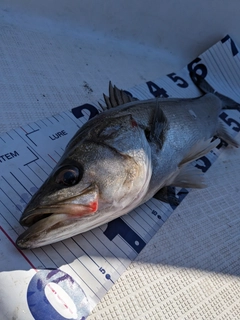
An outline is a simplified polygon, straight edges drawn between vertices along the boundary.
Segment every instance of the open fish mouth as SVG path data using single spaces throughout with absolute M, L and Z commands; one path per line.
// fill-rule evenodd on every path
M 94 201 L 86 205 L 72 204 L 68 204 L 42 207 L 34 209 L 28 212 L 27 216 L 23 217 L 20 222 L 24 226 L 29 227 L 17 238 L 16 243 L 17 247 L 21 249 L 28 249 L 42 246 L 51 243 L 60 241 L 67 238 L 67 235 L 72 236 L 75 225 L 82 219 L 88 219 L 95 215 L 97 211 L 98 207 L 98 201 Z M 78 232 L 76 230 L 76 235 Z
M 98 203 L 97 201 L 93 201 L 86 205 L 75 204 L 71 204 L 69 203 L 62 205 L 56 205 L 44 206 L 34 209 L 28 211 L 26 215 L 21 218 L 20 222 L 22 226 L 30 227 L 36 223 L 44 219 L 46 219 L 52 215 L 57 215 L 64 214 L 70 219 L 77 219 L 96 212 L 98 208 Z
M 21 249 L 29 249 L 35 247 L 37 247 L 48 244 L 49 240 L 50 233 L 53 240 L 53 233 L 56 234 L 57 230 L 65 225 L 67 220 L 68 214 L 56 214 L 40 215 L 38 216 L 39 220 L 35 221 L 30 227 L 26 230 L 17 238 L 16 243 L 17 247 Z M 58 241 L 60 240 L 55 240 Z

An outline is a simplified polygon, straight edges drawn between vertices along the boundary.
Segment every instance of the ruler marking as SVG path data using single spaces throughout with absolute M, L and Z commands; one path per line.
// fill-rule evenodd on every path
M 74 272 L 81 280 L 81 281 L 85 283 L 85 284 L 96 297 L 100 300 L 100 298 L 87 283 L 75 270 L 70 263 L 69 265 L 68 262 L 62 257 L 64 261 L 68 264 L 68 268 L 69 266 Z M 80 262 L 78 258 L 76 256 L 64 242 L 62 242 L 65 247 L 71 252 L 74 257 L 78 259 L 79 263 Z M 87 266 L 83 265 L 82 261 L 81 263 L 85 269 L 87 269 L 88 272 L 89 270 L 85 267 Z
M 34 130 L 28 133 L 26 133 L 26 137 L 36 146 L 38 145 L 28 136 L 34 133 L 39 131 L 41 129 L 37 129 L 35 130 Z
M 45 181 L 32 169 L 29 165 L 28 167 L 39 179 L 40 180 L 43 182 Z M 47 173 L 41 168 L 46 174 L 47 176 Z
M 5 133 L 13 140 L 14 140 L 12 136 L 11 136 L 9 132 Z
M 28 177 L 30 176 L 28 176 L 19 168 L 18 168 L 21 173 L 32 183 L 32 185 L 36 187 L 37 188 L 38 188 L 34 182 Z
M 34 122 L 37 127 L 39 127 L 40 130 L 41 128 L 41 126 L 36 122 Z
M 3 233 L 8 239 L 12 244 L 24 258 L 35 271 L 36 271 L 36 268 L 35 267 L 25 254 L 19 249 L 17 247 L 15 243 L 8 233 L 4 230 L 2 226 L 0 226 L 0 229 Z
M 22 182 L 20 182 L 20 181 L 11 171 L 10 173 L 15 179 L 25 190 L 31 197 L 32 195 L 32 193 L 24 186 Z
M 88 231 L 91 233 L 96 237 L 98 241 L 102 243 L 102 244 L 113 256 L 115 258 L 124 266 L 124 265 L 121 261 L 114 253 L 114 252 L 111 251 L 101 240 L 92 230 Z M 117 270 L 118 269 L 115 269 L 113 265 L 112 266 L 111 262 L 108 261 L 107 258 L 103 257 L 114 269 L 116 273 L 117 272 L 119 275 L 120 277 L 120 275 Z
M 64 112 L 64 113 L 69 119 L 75 123 L 78 128 L 82 127 L 78 125 L 80 124 L 73 119 L 71 117 L 68 113 L 67 115 L 67 112 Z M 81 122 L 82 122 L 80 119 L 78 120 Z
M 54 123 L 49 119 L 51 118 L 45 118 L 52 124 Z
M 55 117 L 57 116 L 51 116 L 58 122 L 60 121 Z
M 27 148 L 36 158 L 33 160 L 23 165 L 26 166 L 40 159 L 39 158 L 27 145 Z
M 10 187 L 24 202 L 27 203 L 21 196 L 14 188 L 2 175 L 3 180 L 10 186 Z M 6 194 L 2 188 L 0 188 L 2 191 L 9 199 L 18 209 L 20 211 L 18 207 L 12 199 Z
M 52 156 L 48 154 L 49 158 L 50 157 L 56 164 L 57 162 Z
M 1 204 L 5 207 L 5 209 L 9 210 L 8 211 L 17 222 L 19 222 L 18 220 L 11 211 L 4 203 L 4 202 L 0 200 Z M 18 236 L 18 234 L 17 231 L 13 227 L 10 222 L 6 219 L 2 213 L 1 214 L 1 215 L 4 219 L 15 232 Z M 3 190 L 0 188 L 0 189 L 2 192 Z M 20 208 L 19 211 L 21 211 Z
M 39 121 L 41 122 L 47 127 L 48 127 L 46 123 L 42 120 Z

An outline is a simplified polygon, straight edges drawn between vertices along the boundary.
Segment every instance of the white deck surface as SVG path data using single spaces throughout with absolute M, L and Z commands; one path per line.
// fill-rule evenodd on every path
M 125 89 L 148 80 L 152 80 L 170 72 L 179 70 L 199 54 L 229 32 L 240 46 L 239 17 L 234 14 L 234 5 L 239 7 L 238 1 L 234 1 L 224 10 L 224 0 L 219 8 L 216 1 L 210 1 L 208 12 L 204 15 L 204 6 L 199 4 L 195 8 L 186 1 L 181 7 L 174 5 L 174 1 L 161 5 L 154 1 L 152 10 L 141 7 L 136 0 L 131 3 L 139 9 L 123 7 L 123 1 L 114 7 L 105 1 L 103 6 L 81 2 L 82 7 L 77 11 L 78 6 L 76 1 L 70 1 L 64 6 L 64 1 L 60 1 L 55 11 L 54 1 L 38 4 L 36 8 L 30 6 L 27 1 L 19 1 L 10 5 L 8 1 L 0 1 L 0 130 L 3 132 L 71 108 L 85 102 L 94 102 L 100 98 L 103 92 L 107 92 L 109 80 Z M 191 192 L 144 249 L 94 310 L 89 319 L 240 319 L 240 206 L 239 202 L 240 180 L 239 150 L 227 150 L 208 171 L 209 188 Z M 188 3 L 191 14 L 185 11 Z M 183 19 L 184 13 L 189 22 Z M 194 33 L 189 27 L 196 28 Z

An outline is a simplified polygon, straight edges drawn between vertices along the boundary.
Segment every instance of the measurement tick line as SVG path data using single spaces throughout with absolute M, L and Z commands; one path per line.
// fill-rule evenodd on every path
M 96 237 L 99 242 L 101 242 L 104 247 L 107 248 L 107 249 L 114 257 L 116 259 L 125 267 L 125 266 L 117 256 L 118 255 L 113 254 L 115 253 L 109 249 L 97 235 L 96 233 L 91 230 L 88 232 L 90 232 Z M 112 263 L 107 260 L 107 258 L 104 258 L 114 269 L 119 275 L 120 277 L 120 275 L 117 270 L 112 264 Z
M 41 126 L 36 122 L 34 122 L 37 127 L 38 125 L 39 129 L 41 129 Z
M 27 132 L 23 127 L 20 127 L 26 134 Z
M 113 244 L 114 242 L 114 244 L 126 257 L 132 261 L 133 260 L 129 258 L 131 257 L 127 254 L 126 253 L 126 252 L 122 250 L 123 249 L 119 246 L 118 245 L 115 241 L 115 237 L 112 241 Z M 98 227 L 100 228 L 103 233 L 105 231 L 103 227 L 102 229 L 102 226 Z M 124 240 L 119 234 L 118 236 L 123 240 Z M 130 247 L 128 243 L 125 241 L 127 243 L 128 247 Z M 134 249 L 133 250 L 131 246 L 131 251 L 135 250 Z M 123 265 L 125 266 L 124 263 Z
M 49 119 L 51 118 L 45 118 L 52 124 L 54 123 Z
M 48 154 L 49 158 L 50 157 L 56 164 L 57 162 L 52 156 Z
M 23 201 L 24 204 L 24 202 L 27 203 L 21 196 L 8 181 L 2 176 L 1 176 L 2 178 L 9 186 Z M 11 202 L 18 208 L 17 205 L 8 195 L 1 187 L 0 190 L 2 190 L 2 191 Z
M 136 211 L 132 212 L 134 211 L 130 212 L 128 216 L 126 217 L 129 217 L 134 221 L 135 225 L 136 228 L 136 224 L 137 225 L 144 229 L 145 232 L 147 232 L 147 229 L 144 228 L 140 221 L 136 220 L 143 217 L 139 216 L 141 215 L 136 214 Z M 151 228 L 151 227 L 147 222 L 147 226 Z M 129 219 L 130 220 L 129 222 L 131 225 L 131 220 Z M 139 235 L 140 237 L 140 234 Z
M 59 254 L 72 270 L 76 275 L 77 277 L 81 279 L 81 280 L 99 300 L 100 302 L 100 298 L 96 293 L 89 285 L 79 274 L 72 266 L 72 265 L 68 263 L 66 259 L 60 254 L 61 253 L 57 251 Z M 87 271 L 91 273 L 86 267 L 77 257 L 67 245 L 63 242 L 62 242 L 65 247 L 69 250 L 74 257 L 78 259 L 78 260 L 81 264 Z
M 109 261 L 101 255 L 100 251 L 98 251 L 96 247 L 93 246 L 87 238 L 88 237 L 85 237 L 82 233 L 82 236 L 89 244 L 92 248 L 98 252 L 99 256 L 103 258 L 107 263 Z M 101 267 L 96 263 L 97 262 L 90 257 L 92 256 L 89 256 L 95 264 L 99 267 Z M 83 250 L 82 247 L 81 249 Z
M 45 182 L 44 181 L 33 169 L 29 166 L 28 165 L 28 169 L 32 171 L 32 173 L 36 175 L 39 179 L 41 182 Z M 47 176 L 47 173 L 42 169 L 46 174 Z
M 33 160 L 23 165 L 26 166 L 38 160 L 39 158 L 27 145 L 27 148 L 36 158 Z
M 14 132 L 26 143 L 28 144 L 26 145 L 29 145 L 30 148 L 32 146 L 27 142 L 29 141 L 26 141 L 15 129 Z M 22 129 L 25 131 L 23 128 Z
M 96 266 L 97 264 L 97 267 L 100 267 L 92 257 L 84 250 L 74 238 L 71 239 L 77 244 L 77 245 L 90 259 L 91 261 L 92 259 L 92 263 L 93 261 Z M 84 238 L 86 239 L 85 236 Z
M 23 252 L 19 249 L 17 247 L 14 241 L 13 240 L 4 229 L 0 226 L 0 229 L 3 233 L 14 246 L 23 257 L 35 271 L 37 270 L 35 266 L 32 263 Z
M 55 149 L 55 153 L 59 156 L 60 159 L 61 156 Z
M 31 196 L 32 196 L 31 192 L 25 187 L 15 175 L 11 172 L 10 173 L 17 181 L 29 194 Z
M 57 116 L 52 116 L 52 118 L 53 118 L 58 122 L 60 121 L 55 117 Z
M 72 118 L 67 112 L 64 112 L 65 115 L 76 124 L 76 125 L 78 128 L 82 127 L 78 125 L 80 124 L 73 119 Z M 82 122 L 81 119 L 80 121 Z
M 36 147 L 37 145 L 29 136 L 29 135 L 39 131 L 39 129 L 35 129 L 37 130 L 34 130 L 26 134 L 26 136 Z
M 6 134 L 12 139 L 10 140 L 14 140 L 8 132 Z
M 20 168 L 18 168 L 21 173 L 33 184 L 36 188 L 38 188 L 34 182 L 23 172 Z
M 46 123 L 42 120 L 39 120 L 47 127 L 48 127 Z
M 0 204 L 2 204 L 2 205 L 9 213 L 12 217 L 13 218 L 18 222 L 19 222 L 19 219 L 14 216 L 14 215 L 4 203 L 0 200 Z M 14 229 L 10 222 L 11 220 L 8 214 L 7 217 L 8 215 L 8 219 L 6 219 L 4 215 L 1 213 L 0 212 L 1 217 L 6 221 L 11 228 L 12 229 L 14 230 L 17 235 L 18 235 L 17 231 Z

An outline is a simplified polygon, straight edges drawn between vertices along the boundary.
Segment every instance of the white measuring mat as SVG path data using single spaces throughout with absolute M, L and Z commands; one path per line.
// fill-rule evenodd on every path
M 85 319 L 94 307 L 173 212 L 174 208 L 155 199 L 149 201 L 130 213 L 109 223 L 85 233 L 55 244 L 32 250 L 19 251 L 15 246 L 16 237 L 25 230 L 18 222 L 22 212 L 32 196 L 48 176 L 60 158 L 64 151 L 65 146 L 78 129 L 91 117 L 99 112 L 97 105 L 86 104 L 54 116 L 11 131 L 0 136 L 0 250 L 1 255 L 0 266 L 0 309 L 7 315 L 6 319 L 11 318 L 18 307 L 18 319 L 34 319 L 38 320 L 59 319 Z M 184 69 L 177 73 L 172 73 L 158 80 L 145 83 L 127 91 L 138 99 L 147 99 L 155 96 L 186 98 L 200 96 L 200 92 L 192 82 L 189 75 L 190 70 L 205 78 L 217 92 L 227 96 L 240 103 L 240 56 L 238 48 L 230 37 L 226 37 L 190 63 Z M 234 136 L 240 131 L 240 111 L 223 110 L 220 117 Z M 195 162 L 195 166 L 204 173 L 217 158 L 221 151 L 220 147 Z M 184 199 L 189 190 L 177 188 L 177 195 L 180 201 Z

